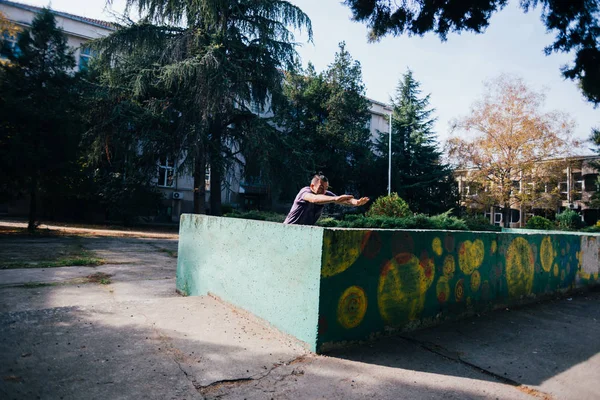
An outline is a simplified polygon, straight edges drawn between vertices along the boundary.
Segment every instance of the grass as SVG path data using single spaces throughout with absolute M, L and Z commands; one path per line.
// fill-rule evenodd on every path
M 101 272 L 98 272 L 82 278 L 76 278 L 69 280 L 57 282 L 29 282 L 19 285 L 14 286 L 27 289 L 34 289 L 44 287 L 56 286 L 71 285 L 92 283 L 104 285 L 108 285 L 112 283 L 111 279 L 110 279 L 113 275 Z
M 33 240 L 24 247 L 11 250 L 11 239 L 7 239 L 5 248 L 6 253 L 0 252 L 0 270 L 7 269 L 30 268 L 50 268 L 76 266 L 97 266 L 106 263 L 103 259 L 96 257 L 94 252 L 86 250 L 78 237 L 70 237 L 65 244 L 57 245 L 44 241 L 37 244 Z M 59 236 L 53 233 L 31 234 L 26 235 L 22 233 L 23 229 L 15 229 L 11 230 L 1 229 L 0 233 L 8 235 L 4 237 L 26 236 L 33 239 L 37 238 Z
M 178 254 L 177 251 L 172 250 L 164 248 L 159 248 L 159 251 L 162 252 L 167 253 L 170 257 L 175 258 L 177 258 Z

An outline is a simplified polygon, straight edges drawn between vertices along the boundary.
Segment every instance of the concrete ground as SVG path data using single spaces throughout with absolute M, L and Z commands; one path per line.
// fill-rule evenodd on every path
M 180 297 L 175 291 L 177 235 L 161 237 L 140 232 L 121 234 L 87 232 L 77 238 L 78 244 L 107 263 L 96 267 L 0 269 L 0 398 L 7 399 L 320 399 L 600 399 L 600 293 L 594 292 L 514 310 L 503 310 L 403 336 L 390 337 L 336 351 L 321 357 L 307 352 L 291 338 L 267 327 L 260 320 L 209 297 Z M 29 237 L 0 234 L 0 261 L 20 253 L 31 254 L 60 249 L 72 236 Z M 102 284 L 85 278 L 100 273 L 110 278 Z

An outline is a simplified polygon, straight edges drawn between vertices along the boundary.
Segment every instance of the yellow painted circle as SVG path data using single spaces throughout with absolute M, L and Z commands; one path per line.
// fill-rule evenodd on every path
M 557 277 L 559 274 L 559 268 L 557 264 L 554 264 L 553 271 L 554 276 Z
M 445 258 L 443 266 L 443 273 L 448 279 L 452 279 L 454 275 L 455 271 L 455 260 L 453 255 L 447 255 Z
M 378 290 L 378 304 L 379 312 L 386 324 L 396 326 L 418 318 L 424 306 L 426 292 L 433 282 L 434 274 L 426 272 L 428 265 L 422 265 L 417 257 L 409 253 L 401 253 L 383 266 L 379 279 Z
M 491 249 L 490 247 L 491 253 L 491 254 L 495 254 L 497 250 L 497 242 L 496 240 L 492 240 L 491 245 Z
M 474 292 L 478 291 L 481 283 L 481 276 L 479 272 L 477 270 L 473 272 L 471 276 L 471 288 L 473 292 Z
M 450 289 L 448 281 L 448 278 L 445 276 L 441 276 L 438 280 L 436 286 L 436 294 L 437 298 L 440 303 L 444 303 L 448 300 L 450 293 Z
M 464 296 L 464 281 L 463 279 L 459 279 L 455 286 L 455 298 L 456 302 L 459 302 L 463 300 Z
M 436 255 L 441 256 L 443 251 L 441 239 L 436 237 L 436 238 L 433 239 L 432 245 L 432 249 Z
M 534 257 L 533 252 L 528 242 L 523 237 L 518 237 L 511 242 L 506 252 L 506 278 L 508 286 L 509 295 L 514 298 L 522 295 L 526 295 L 530 293 L 532 289 L 534 274 Z
M 552 265 L 554 257 L 554 250 L 552 245 L 551 238 L 548 236 L 543 239 L 541 243 L 540 254 L 540 259 L 543 270 L 547 272 L 550 272 Z
M 482 240 L 478 239 L 473 242 L 468 240 L 462 243 L 459 248 L 459 266 L 461 270 L 465 275 L 469 275 L 482 264 L 484 257 L 484 245 Z
M 360 255 L 365 244 L 364 237 L 365 233 L 362 231 L 355 231 L 349 230 L 347 231 L 325 231 L 323 239 L 323 265 L 321 273 L 323 277 L 331 277 L 344 271 L 352 265 Z
M 344 328 L 349 329 L 353 328 L 359 325 L 362 321 L 366 312 L 367 306 L 367 299 L 363 289 L 357 286 L 351 286 L 345 290 L 339 300 L 338 304 L 337 315 L 338 321 Z

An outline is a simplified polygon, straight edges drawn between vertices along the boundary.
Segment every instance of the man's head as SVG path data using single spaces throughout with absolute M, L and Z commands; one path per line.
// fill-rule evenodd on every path
M 311 181 L 310 186 L 312 192 L 316 194 L 325 194 L 328 188 L 328 179 L 323 174 L 319 173 L 319 174 L 314 175 Z

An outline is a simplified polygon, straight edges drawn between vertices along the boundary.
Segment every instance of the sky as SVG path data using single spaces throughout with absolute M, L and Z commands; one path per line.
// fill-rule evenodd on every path
M 594 109 L 591 103 L 586 102 L 573 81 L 565 80 L 560 73 L 560 67 L 572 61 L 573 55 L 558 53 L 546 56 L 542 49 L 553 42 L 554 35 L 547 32 L 540 18 L 540 9 L 524 14 L 518 6 L 518 1 L 512 0 L 506 8 L 492 17 L 488 29 L 482 34 L 465 33 L 448 35 L 446 43 L 431 33 L 422 37 L 386 37 L 376 43 L 367 42 L 367 29 L 364 24 L 352 21 L 350 9 L 337 0 L 290 0 L 312 19 L 313 43 L 308 43 L 305 33 L 296 32 L 296 40 L 299 44 L 298 51 L 305 66 L 312 61 L 317 71 L 323 71 L 332 63 L 340 42 L 345 40 L 347 49 L 353 58 L 361 63 L 367 97 L 388 104 L 402 75 L 410 68 L 414 78 L 420 82 L 423 95 L 430 94 L 430 103 L 437 121 L 434 128 L 441 144 L 450 136 L 450 121 L 467 115 L 473 103 L 481 97 L 484 89 L 483 82 L 504 73 L 520 76 L 532 89 L 546 92 L 545 111 L 558 110 L 568 113 L 576 122 L 575 137 L 587 140 L 593 127 L 600 126 L 600 108 Z M 44 6 L 78 15 L 111 21 L 124 10 L 125 0 L 113 0 L 111 6 L 107 6 L 105 0 L 15 0 L 22 3 Z M 588 145 L 580 153 L 591 153 Z

